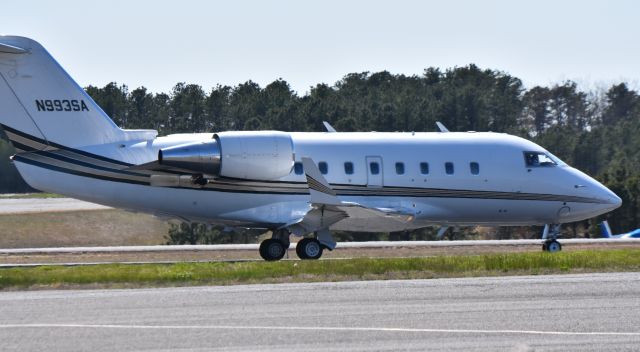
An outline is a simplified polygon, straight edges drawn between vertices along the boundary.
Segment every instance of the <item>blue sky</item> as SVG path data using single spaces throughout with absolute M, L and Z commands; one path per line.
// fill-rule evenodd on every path
M 332 0 L 314 1 L 154 1 L 114 0 L 101 2 L 69 0 L 45 1 L 22 0 L 4 3 L 0 12 L 0 33 L 27 36 L 40 41 L 81 85 L 103 85 L 111 81 L 127 84 L 131 89 L 143 85 L 155 92 L 169 92 L 175 83 L 181 81 L 200 84 L 207 90 L 218 84 L 235 85 L 250 79 L 263 86 L 281 77 L 302 95 L 318 82 L 333 84 L 347 73 L 384 70 L 410 75 L 423 73 L 424 68 L 432 66 L 447 68 L 475 63 L 481 67 L 503 70 L 522 79 L 527 87 L 538 84 L 547 85 L 571 78 L 587 88 L 626 80 L 637 89 L 640 76 L 640 1 L 541 0 L 531 1 L 472 0 L 426 1 L 336 1 Z

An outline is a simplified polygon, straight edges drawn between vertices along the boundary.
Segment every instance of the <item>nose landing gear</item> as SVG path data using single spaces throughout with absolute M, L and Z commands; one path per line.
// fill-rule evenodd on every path
M 551 253 L 561 251 L 562 247 L 560 243 L 557 240 L 553 239 L 551 240 L 547 240 L 544 242 L 542 247 L 543 251 L 547 251 Z
M 550 225 L 545 225 L 542 238 L 545 241 L 542 246 L 543 251 L 546 251 L 551 253 L 558 252 L 562 250 L 562 246 L 557 240 L 557 238 L 560 234 L 560 224 L 552 224 Z

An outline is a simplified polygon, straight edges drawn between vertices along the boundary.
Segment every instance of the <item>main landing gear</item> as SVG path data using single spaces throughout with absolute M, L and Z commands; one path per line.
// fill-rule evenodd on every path
M 285 255 L 290 245 L 289 234 L 288 230 L 278 230 L 273 232 L 272 238 L 262 241 L 259 248 L 259 252 L 262 258 L 267 261 L 276 261 L 282 259 Z
M 273 238 L 263 240 L 259 248 L 259 252 L 262 258 L 267 261 L 275 261 L 279 260 L 283 258 L 288 248 L 288 243 L 286 247 L 283 242 Z
M 318 259 L 322 256 L 323 252 L 323 246 L 317 239 L 313 238 L 304 238 L 298 242 L 296 248 L 296 253 L 300 259 L 314 259 L 312 260 Z
M 557 238 L 560 234 L 560 224 L 554 224 L 550 225 L 545 225 L 545 226 L 542 238 L 545 241 L 542 246 L 543 251 L 546 251 L 552 253 L 561 251 L 562 249 L 561 243 L 557 241 Z
M 261 257 L 267 261 L 276 261 L 282 259 L 285 255 L 290 245 L 289 238 L 289 232 L 286 230 L 279 230 L 273 232 L 272 238 L 266 239 L 260 244 L 259 251 Z M 299 258 L 305 260 L 315 260 L 321 257 L 325 248 L 331 249 L 332 248 L 324 244 L 318 239 L 316 234 L 313 238 L 309 237 L 301 239 L 296 246 L 296 253 Z

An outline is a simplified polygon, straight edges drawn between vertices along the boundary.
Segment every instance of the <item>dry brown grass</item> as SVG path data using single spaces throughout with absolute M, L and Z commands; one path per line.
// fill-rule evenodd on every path
M 118 210 L 94 210 L 90 211 L 6 215 L 0 215 L 0 248 L 24 248 L 47 247 L 141 245 L 156 245 L 164 243 L 168 228 L 167 222 L 146 214 L 134 213 Z

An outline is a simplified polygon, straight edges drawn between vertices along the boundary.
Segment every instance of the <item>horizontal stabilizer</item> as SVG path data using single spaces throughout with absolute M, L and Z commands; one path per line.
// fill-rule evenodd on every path
M 13 45 L 2 43 L 0 43 L 0 52 L 4 53 L 17 54 L 21 54 L 28 53 L 28 50 Z

